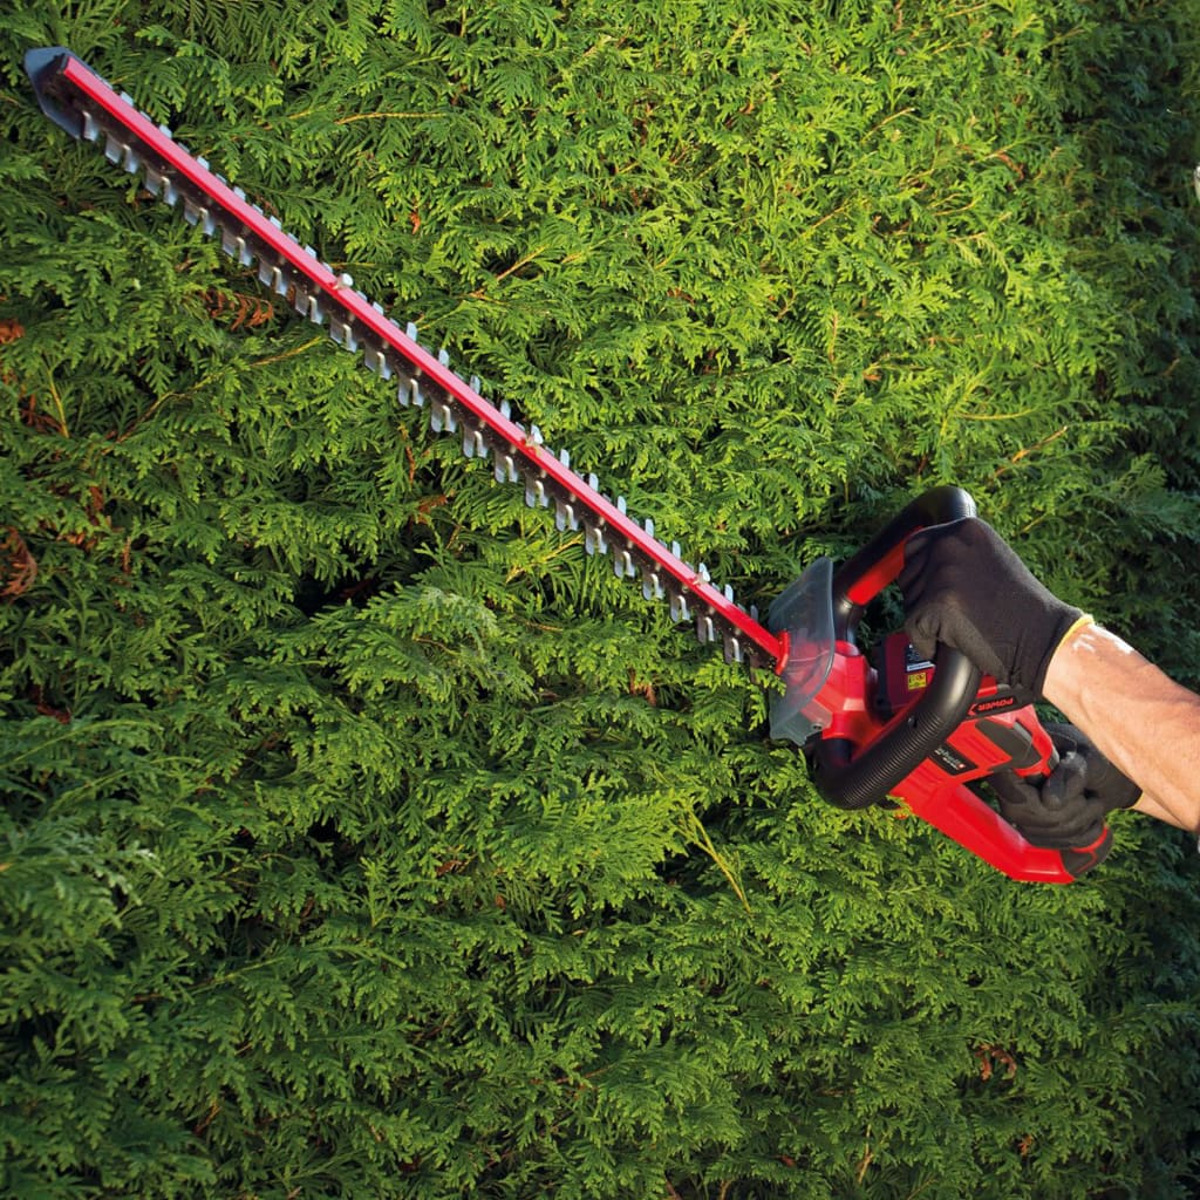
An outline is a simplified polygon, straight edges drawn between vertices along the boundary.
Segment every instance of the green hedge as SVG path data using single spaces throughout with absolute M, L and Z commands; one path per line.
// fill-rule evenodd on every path
M 523 414 L 743 598 L 765 604 L 818 552 L 844 556 L 925 485 L 959 482 L 1055 589 L 1110 621 L 1186 682 L 1200 685 L 1195 195 L 1198 2 L 827 0 L 282 4 L 23 0 L 0 16 L 0 439 L 0 745 L 1 1191 L 15 1197 L 495 1197 L 1179 1198 L 1195 1194 L 1199 874 L 1185 836 L 1126 818 L 1108 864 L 1068 890 L 1012 885 L 918 823 L 832 810 L 813 795 L 796 752 L 765 739 L 762 683 L 721 662 L 478 466 L 315 329 L 278 308 L 210 243 L 40 116 L 19 63 L 30 46 L 65 43 L 363 287 Z

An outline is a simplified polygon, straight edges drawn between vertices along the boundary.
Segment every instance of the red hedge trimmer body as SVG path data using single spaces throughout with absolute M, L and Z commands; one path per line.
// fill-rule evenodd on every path
M 146 188 L 220 241 L 223 250 L 244 267 L 256 267 L 259 281 L 349 350 L 362 351 L 367 367 L 396 384 L 399 403 L 425 407 L 433 431 L 459 433 L 466 457 L 491 458 L 498 482 L 523 482 L 530 506 L 554 506 L 559 529 L 583 529 L 588 553 L 610 553 L 617 576 L 640 577 L 646 598 L 669 598 L 673 620 L 692 619 L 700 642 L 722 640 L 726 659 L 770 667 L 783 681 L 783 690 L 772 694 L 771 734 L 803 746 L 822 795 L 845 808 L 861 808 L 893 798 L 1005 873 L 1018 880 L 1067 883 L 1095 863 L 1107 844 L 1108 832 L 1094 846 L 1064 852 L 1033 847 L 970 786 L 1003 769 L 1034 777 L 1050 771 L 1056 755 L 1032 708 L 978 673 L 961 654 L 940 646 L 935 662 L 916 663 L 903 633 L 886 638 L 873 665 L 853 640 L 862 608 L 900 573 L 906 539 L 921 528 L 973 514 L 975 505 L 961 488 L 937 488 L 913 502 L 861 552 L 835 572 L 829 559 L 819 559 L 773 604 L 766 624 L 736 603 L 731 590 L 714 587 L 703 564 L 693 567 L 655 537 L 652 523 L 633 520 L 620 497 L 613 501 L 601 494 L 595 477 L 576 474 L 565 451 L 548 451 L 536 426 L 527 429 L 482 396 L 477 378 L 465 383 L 450 367 L 448 357 L 421 347 L 415 326 L 399 327 L 356 289 L 350 276 L 336 273 L 182 146 L 69 51 L 55 47 L 29 51 L 24 62 L 44 112 L 74 137 L 100 143 L 111 162 L 143 177 Z

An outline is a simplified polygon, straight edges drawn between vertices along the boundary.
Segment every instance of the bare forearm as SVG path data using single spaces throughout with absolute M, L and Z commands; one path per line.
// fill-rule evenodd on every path
M 1193 825 L 1178 817 L 1172 812 L 1166 808 L 1153 796 L 1148 793 L 1144 793 L 1132 807 L 1133 810 L 1155 818 L 1166 823 L 1185 829 L 1194 829 Z M 1200 829 L 1194 831 L 1200 834 Z
M 1044 695 L 1093 741 L 1101 752 L 1144 790 L 1144 797 L 1136 806 L 1141 812 L 1200 833 L 1200 698 L 1179 685 L 1116 636 L 1094 624 L 1077 632 L 1057 649 L 1045 677 Z

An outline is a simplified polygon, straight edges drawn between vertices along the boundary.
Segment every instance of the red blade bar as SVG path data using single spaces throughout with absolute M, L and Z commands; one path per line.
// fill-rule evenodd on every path
M 54 79 L 63 81 L 100 108 L 172 171 L 185 179 L 248 231 L 252 238 L 307 279 L 312 289 L 343 310 L 352 321 L 343 322 L 349 335 L 351 323 L 391 348 L 459 403 L 465 411 L 502 438 L 559 492 L 578 499 L 610 533 L 667 574 L 711 610 L 712 614 L 760 648 L 778 673 L 786 661 L 787 637 L 776 635 L 710 583 L 702 565 L 699 570 L 686 563 L 543 446 L 534 432 L 527 433 L 395 324 L 353 287 L 350 277 L 336 274 L 176 142 L 166 129 L 155 125 L 73 54 L 63 49 L 54 64 Z M 57 94 L 43 76 L 34 85 Z M 124 146 L 127 168 L 133 170 L 134 155 Z

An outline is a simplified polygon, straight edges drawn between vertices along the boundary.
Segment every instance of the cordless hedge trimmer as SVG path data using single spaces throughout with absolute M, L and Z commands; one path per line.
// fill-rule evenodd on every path
M 1067 883 L 1104 857 L 1109 831 L 1091 846 L 1061 851 L 1032 846 L 973 789 L 981 781 L 1003 769 L 1031 779 L 1046 775 L 1056 762 L 1055 749 L 1030 706 L 976 670 L 963 654 L 942 645 L 934 662 L 917 662 L 903 632 L 885 638 L 872 664 L 854 642 L 863 608 L 901 572 L 906 539 L 921 528 L 975 514 L 974 502 L 961 488 L 939 487 L 913 502 L 866 547 L 835 571 L 829 558 L 818 559 L 772 605 L 766 624 L 736 603 L 731 589 L 714 587 L 703 564 L 693 567 L 655 537 L 652 522 L 634 520 L 622 499 L 601 495 L 596 477 L 576 474 L 565 451 L 549 451 L 537 426 L 525 427 L 483 396 L 477 378 L 465 383 L 450 367 L 447 355 L 424 349 L 412 323 L 403 330 L 355 288 L 351 276 L 336 273 L 234 188 L 66 49 L 54 47 L 29 51 L 24 62 L 44 112 L 73 137 L 102 145 L 106 157 L 209 235 L 242 267 L 255 267 L 260 283 L 351 351 L 361 351 L 369 369 L 396 384 L 399 404 L 425 408 L 432 431 L 458 434 L 466 457 L 491 460 L 498 482 L 523 482 L 528 505 L 554 507 L 557 528 L 583 531 L 587 553 L 609 554 L 617 576 L 640 577 L 646 599 L 668 598 L 673 621 L 693 620 L 700 642 L 722 641 L 726 660 L 770 667 L 784 684 L 771 695 L 770 733 L 804 748 L 820 793 L 843 808 L 860 808 L 894 799 L 1014 879 Z

